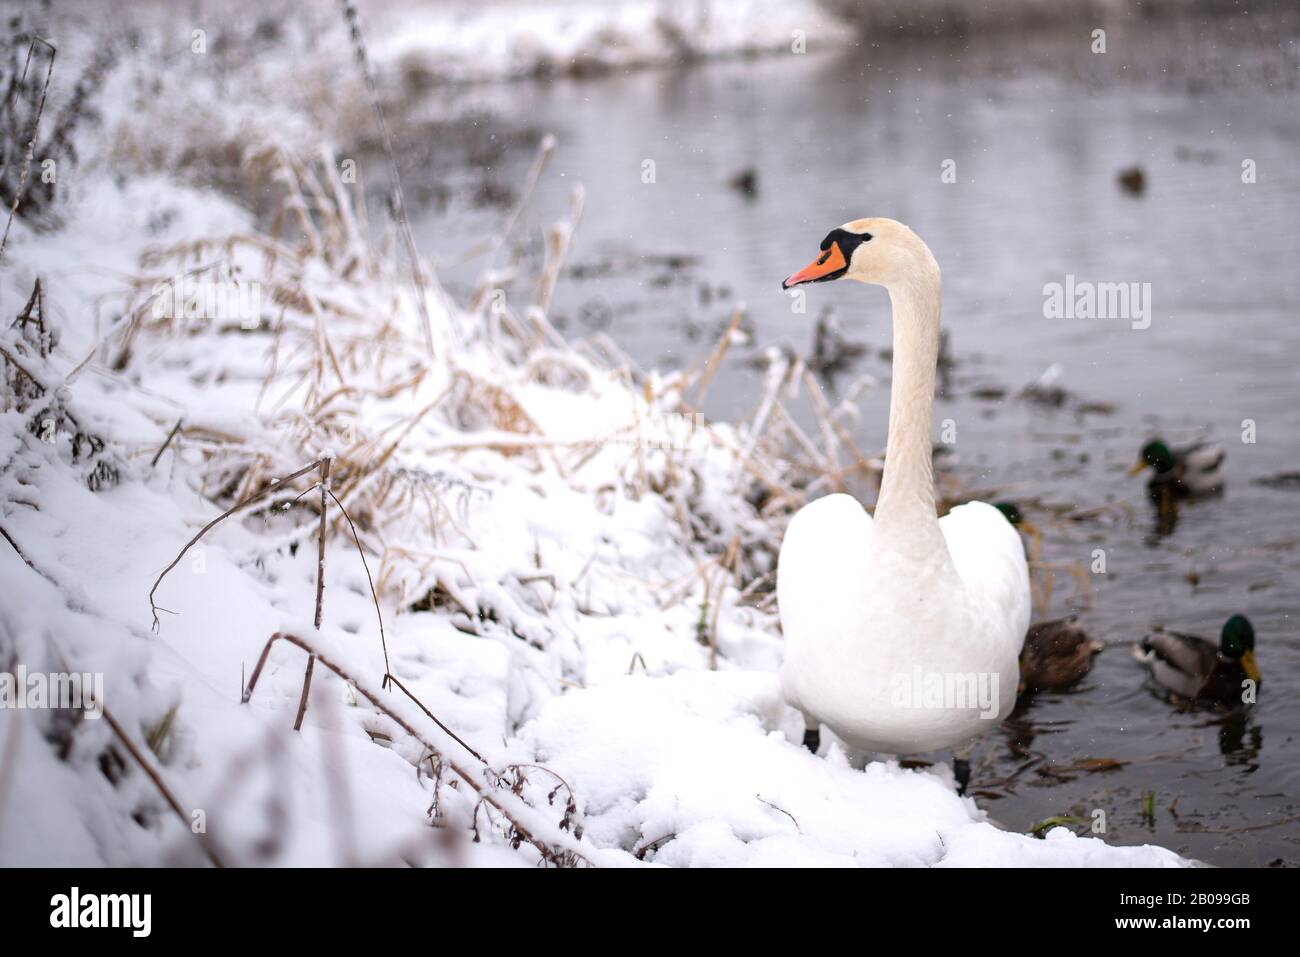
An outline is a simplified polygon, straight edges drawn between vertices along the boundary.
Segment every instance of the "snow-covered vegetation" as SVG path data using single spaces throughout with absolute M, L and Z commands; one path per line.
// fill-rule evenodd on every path
M 437 82 L 595 74 L 615 69 L 673 64 L 705 58 L 756 56 L 790 50 L 795 43 L 826 49 L 851 34 L 848 24 L 810 0 L 733 0 L 722 4 L 705 0 L 632 0 L 616 3 L 569 0 L 543 5 L 508 0 L 485 8 L 482 4 L 455 2 L 432 8 L 425 6 L 398 7 L 387 16 L 384 37 L 375 43 L 376 55 L 413 81 Z
M 820 429 L 807 435 L 783 409 L 807 379 L 798 360 L 775 355 L 752 417 L 738 424 L 704 422 L 695 412 L 735 328 L 691 369 L 640 372 L 608 341 L 568 343 L 547 322 L 547 306 L 581 207 L 548 231 L 543 273 L 510 286 L 509 230 L 485 239 L 490 268 L 472 300 L 454 303 L 389 222 L 367 221 L 361 186 L 380 190 L 386 170 L 355 179 L 329 146 L 352 123 L 374 123 L 358 81 L 348 97 L 305 80 L 330 73 L 325 57 L 302 67 L 292 91 L 276 97 L 287 71 L 262 54 L 223 78 L 158 65 L 159 35 L 143 35 L 102 65 L 69 24 L 41 127 L 50 130 L 77 95 L 87 104 L 47 204 L 18 212 L 2 256 L 0 348 L 0 669 L 104 675 L 103 717 L 68 708 L 0 711 L 0 864 L 171 864 L 774 865 L 1183 864 L 1160 847 L 1116 848 L 1058 827 L 1043 840 L 999 829 L 971 799 L 956 797 L 947 768 L 907 769 L 890 760 L 857 765 L 834 743 L 822 758 L 801 748 L 802 719 L 783 703 L 776 675 L 782 651 L 771 588 L 783 522 L 803 501 L 873 473 L 849 435 L 852 405 L 820 409 Z M 47 63 L 38 51 L 19 97 L 35 104 Z M 23 156 L 10 153 L 3 176 L 10 201 Z M 95 89 L 74 90 L 72 77 L 94 68 Z M 328 122 L 312 113 L 346 99 Z M 224 193 L 193 183 L 228 180 Z

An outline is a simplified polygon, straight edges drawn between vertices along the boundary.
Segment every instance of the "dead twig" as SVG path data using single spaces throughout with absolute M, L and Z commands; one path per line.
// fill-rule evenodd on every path
M 512 233 L 520 217 L 527 206 L 538 182 L 553 154 L 557 142 L 553 135 L 548 134 L 542 138 L 533 164 L 525 178 L 525 183 L 516 202 L 502 228 L 491 242 L 484 267 L 484 280 L 493 265 L 497 254 Z
M 173 793 L 163 780 L 160 774 L 144 756 L 122 727 L 111 714 L 108 708 L 103 706 L 103 717 L 115 735 L 138 765 L 144 772 L 181 822 L 187 831 L 192 831 L 190 819 Z M 212 847 L 203 839 L 202 835 L 196 835 L 206 855 L 215 867 L 224 868 L 224 863 Z
M 40 574 L 45 575 L 26 555 L 22 549 L 6 529 L 0 525 L 0 537 L 3 537 L 28 567 Z
M 756 798 L 765 805 L 783 814 L 790 819 L 800 834 L 803 833 L 795 817 L 788 811 L 773 802 L 763 798 L 761 794 L 756 794 Z
M 652 851 L 656 851 L 664 844 L 669 842 L 677 837 L 676 833 L 670 833 L 646 842 L 635 849 L 633 853 L 634 857 L 640 861 L 645 859 L 646 855 Z
M 307 661 L 299 704 L 294 725 L 295 732 L 300 730 L 306 713 L 314 666 L 316 658 L 314 654 L 309 654 Z
M 431 359 L 435 356 L 431 317 L 429 312 L 427 298 L 427 281 L 406 212 L 400 175 L 390 132 L 382 106 L 375 77 L 369 61 L 356 7 L 352 0 L 341 0 L 342 11 L 350 32 L 355 58 L 366 85 L 372 109 L 376 116 L 389 169 L 394 211 L 409 257 L 428 354 Z
M 159 460 L 181 429 L 183 422 L 183 418 L 179 418 L 167 436 L 165 440 L 153 457 L 150 464 L 151 468 L 156 467 Z
M 348 524 L 366 573 L 376 611 L 384 660 L 384 685 L 389 681 L 391 674 L 381 609 L 375 585 L 354 523 L 347 510 L 331 489 L 327 489 L 331 497 L 339 508 Z
M 744 311 L 743 307 L 738 306 L 733 312 L 730 322 L 716 344 L 705 365 L 695 386 L 695 396 L 692 404 L 695 409 L 699 409 L 702 405 L 712 379 L 720 367 L 732 342 L 734 333 L 743 319 Z
M 154 601 L 155 592 L 167 574 L 176 567 L 187 552 L 210 530 L 231 515 L 266 496 L 271 492 L 279 490 L 285 484 L 321 466 L 327 460 L 322 459 L 312 463 L 284 478 L 241 500 L 208 523 L 187 543 L 173 560 L 159 575 L 149 593 L 149 598 L 153 620 L 152 629 L 157 632 L 160 624 L 158 614 L 160 608 Z
M 27 145 L 18 183 L 13 198 L 3 236 L 0 240 L 0 261 L 2 261 L 12 225 L 24 193 L 34 155 L 35 145 L 57 54 L 57 49 L 45 39 L 37 37 L 31 41 L 22 76 L 21 83 L 25 85 L 27 73 L 36 46 L 39 42 L 50 51 L 50 58 Z
M 316 631 L 320 631 L 323 614 L 323 601 L 325 566 L 325 546 L 328 516 L 326 495 L 331 493 L 329 487 L 329 477 L 332 461 L 328 456 L 321 461 L 321 475 L 319 483 L 321 491 L 319 512 L 320 516 L 318 538 L 318 559 L 314 623 Z M 300 730 L 306 713 L 314 669 L 315 655 L 309 655 L 305 670 L 299 705 L 294 726 L 295 732 Z
M 377 693 L 370 691 L 343 668 L 298 636 L 284 632 L 277 632 L 269 638 L 242 698 L 243 704 L 249 701 L 272 647 L 276 641 L 284 640 L 315 656 L 321 664 L 350 685 L 375 708 L 387 717 L 430 753 L 436 756 L 474 791 L 480 797 L 480 804 L 489 806 L 511 825 L 511 840 L 526 842 L 535 848 L 546 862 L 561 865 L 572 865 L 579 862 L 591 863 L 571 846 L 561 850 L 538 837 L 484 784 L 455 762 L 448 759 L 407 721 L 381 701 Z
M 486 762 L 482 755 L 468 744 L 439 719 L 411 692 L 392 673 L 386 673 L 384 680 L 385 684 L 391 683 L 406 695 L 412 701 L 441 729 L 473 756 L 486 765 Z
M 331 465 L 331 459 L 326 457 L 321 460 L 320 497 L 320 516 L 318 546 L 318 561 L 314 623 L 316 630 L 320 630 L 322 620 L 325 565 L 325 543 L 327 527 L 327 496 L 329 492 L 329 476 Z

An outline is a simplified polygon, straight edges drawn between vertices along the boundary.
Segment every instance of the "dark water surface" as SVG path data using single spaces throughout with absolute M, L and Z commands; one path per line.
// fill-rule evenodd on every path
M 527 217 L 530 230 L 564 214 L 573 184 L 586 187 L 585 212 L 553 310 L 571 337 L 603 329 L 643 366 L 678 366 L 707 352 L 737 301 L 747 304 L 752 343 L 734 351 L 712 387 L 708 415 L 742 416 L 758 398 L 762 374 L 748 361 L 773 343 L 809 352 L 815 319 L 826 310 L 845 335 L 870 349 L 837 383 L 842 389 L 863 372 L 881 381 L 864 395 L 857 440 L 867 450 L 883 446 L 888 398 L 889 310 L 885 292 L 850 282 L 809 287 L 807 315 L 794 314 L 779 280 L 811 259 L 828 229 L 859 216 L 887 215 L 907 222 L 930 244 L 944 271 L 944 318 L 955 366 L 934 418 L 954 422 L 957 442 L 941 463 L 971 494 L 1018 500 L 1043 531 L 1039 587 L 1053 575 L 1046 617 L 1079 610 L 1083 624 L 1109 647 L 1073 693 L 1042 696 L 976 749 L 974 782 L 991 817 L 1020 831 L 1049 816 L 1105 810 L 1112 843 L 1157 842 L 1215 864 L 1300 864 L 1300 481 L 1258 482 L 1300 469 L 1300 62 L 1293 28 L 1212 21 L 1204 25 L 1111 31 L 1106 55 L 1090 54 L 1086 35 L 886 46 L 541 84 L 512 84 L 453 94 L 493 114 L 503 129 L 554 131 L 561 144 Z M 1236 611 L 1254 620 L 1263 679 L 1258 705 L 1243 714 L 1177 710 L 1147 689 L 1128 646 L 1156 624 L 1213 634 Z M 1183 508 L 1171 533 L 1158 536 L 1141 481 L 1124 474 L 1145 439 L 1156 433 L 1178 441 L 1206 436 L 1226 447 L 1227 491 L 1221 498 Z M 457 201 L 419 213 L 416 236 L 452 286 L 467 287 L 483 264 L 463 254 L 505 218 L 501 210 Z M 1087 281 L 1151 283 L 1151 321 L 1043 318 L 1043 286 L 1069 275 Z M 521 182 L 530 154 L 519 148 L 448 174 L 453 185 Z M 1017 392 L 1056 362 L 1066 395 L 1060 405 L 1027 402 Z M 1146 190 L 1135 196 L 1116 183 L 1120 169 L 1142 166 Z M 752 166 L 758 190 L 748 197 L 727 182 Z M 1083 757 L 1124 761 L 1112 771 L 1073 767 Z M 1154 791 L 1154 820 L 1142 819 L 1142 793 Z M 1106 574 L 1089 572 L 1097 548 L 1105 551 Z M 955 160 L 956 183 L 941 183 L 944 160 Z M 1257 183 L 1242 183 L 1244 160 L 1254 160 Z M 1064 521 L 1061 514 L 1110 504 L 1086 517 Z M 1254 420 L 1258 441 L 1242 442 L 1245 419 Z M 641 182 L 646 159 L 655 162 L 655 183 Z

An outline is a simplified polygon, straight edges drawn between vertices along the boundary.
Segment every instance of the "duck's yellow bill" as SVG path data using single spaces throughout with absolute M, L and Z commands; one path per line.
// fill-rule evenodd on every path
M 830 278 L 846 269 L 847 263 L 838 243 L 832 242 L 828 248 L 822 252 L 816 260 L 808 266 L 788 277 L 782 284 L 782 289 L 788 289 L 798 284 L 817 281 Z
M 1261 681 L 1261 676 L 1255 660 L 1253 650 L 1245 652 L 1241 658 L 1242 667 L 1248 678 L 1257 683 Z
M 1148 464 L 1145 460 L 1145 458 L 1139 458 L 1137 462 L 1128 470 L 1128 475 L 1133 476 L 1138 474 L 1148 467 Z

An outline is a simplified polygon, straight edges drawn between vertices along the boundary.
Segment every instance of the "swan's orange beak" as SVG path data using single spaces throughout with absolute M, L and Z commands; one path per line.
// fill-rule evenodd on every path
M 833 278 L 847 268 L 847 262 L 837 242 L 832 242 L 813 263 L 788 277 L 782 284 L 783 290 L 804 283 L 822 281 Z

